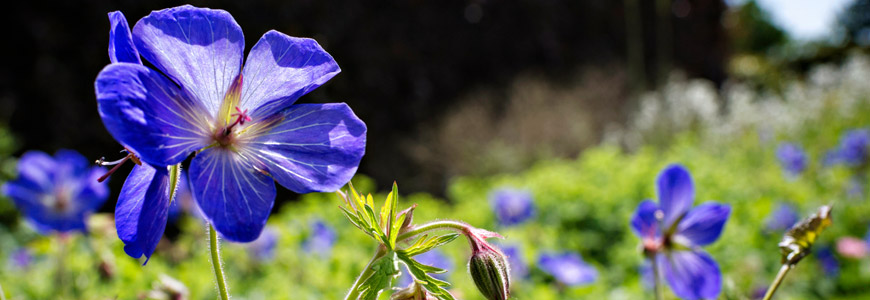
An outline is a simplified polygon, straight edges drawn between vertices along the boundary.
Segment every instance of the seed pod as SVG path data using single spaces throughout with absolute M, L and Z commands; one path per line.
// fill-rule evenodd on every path
M 510 283 L 509 272 L 509 267 L 505 255 L 487 244 L 480 247 L 475 247 L 469 263 L 469 271 L 479 291 L 489 300 L 508 300 Z

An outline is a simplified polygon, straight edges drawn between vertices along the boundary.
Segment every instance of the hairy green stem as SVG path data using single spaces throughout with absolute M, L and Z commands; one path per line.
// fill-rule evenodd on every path
M 375 262 L 382 257 L 387 253 L 387 249 L 383 245 L 379 245 L 377 250 L 375 254 L 372 258 L 364 268 L 362 272 L 356 280 L 353 285 L 344 299 L 347 300 L 355 300 L 359 298 L 360 292 L 359 288 L 362 283 L 376 271 L 372 267 Z
M 767 300 L 772 299 L 773 294 L 775 293 L 778 287 L 782 282 L 788 272 L 792 267 L 792 266 L 786 263 L 787 264 L 783 264 L 771 285 L 768 289 L 762 300 Z
M 465 233 L 468 229 L 469 225 L 461 222 L 453 221 L 441 220 L 443 221 L 436 221 L 417 226 L 406 232 L 400 234 L 397 239 L 397 242 L 405 240 L 429 231 L 436 230 L 453 230 L 458 231 L 461 233 Z
M 211 259 L 214 270 L 215 275 L 220 298 L 223 300 L 229 300 L 229 295 L 223 271 L 219 250 L 219 243 L 217 234 L 212 224 L 209 224 L 209 235 L 211 255 Z

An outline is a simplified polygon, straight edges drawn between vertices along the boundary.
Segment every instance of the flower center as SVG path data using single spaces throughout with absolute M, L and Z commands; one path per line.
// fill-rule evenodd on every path
M 235 121 L 230 124 L 219 129 L 214 133 L 213 137 L 215 141 L 219 144 L 224 147 L 229 146 L 233 144 L 235 140 L 234 128 L 238 125 L 243 125 L 247 122 L 252 121 L 251 117 L 247 113 L 248 109 L 242 110 L 238 107 L 235 107 L 236 112 L 230 115 L 231 118 L 235 118 Z

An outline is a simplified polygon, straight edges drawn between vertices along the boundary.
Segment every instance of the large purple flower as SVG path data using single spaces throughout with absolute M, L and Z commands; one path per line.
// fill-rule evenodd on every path
M 298 193 L 336 190 L 352 177 L 364 152 L 366 127 L 345 104 L 293 104 L 298 98 L 326 82 L 340 71 L 334 60 L 314 40 L 292 37 L 270 30 L 254 45 L 243 65 L 244 38 L 240 27 L 228 12 L 187 5 L 153 12 L 136 23 L 131 32 L 125 31 L 127 22 L 113 22 L 109 51 L 114 62 L 100 71 L 95 83 L 99 112 L 107 129 L 116 139 L 144 162 L 152 166 L 167 166 L 178 164 L 195 152 L 189 170 L 189 178 L 194 198 L 209 222 L 228 240 L 248 243 L 258 237 L 273 206 L 276 191 L 274 181 Z M 137 215 L 163 215 L 163 202 L 139 206 Z M 122 197 L 139 197 L 161 181 L 152 179 L 148 189 L 138 188 L 135 195 L 122 193 Z M 137 53 L 157 69 L 140 65 Z M 142 232 L 141 224 L 130 224 L 129 232 Z M 153 173 L 141 176 L 163 178 L 161 167 Z
M 586 263 L 578 253 L 566 252 L 559 254 L 544 254 L 539 258 L 538 265 L 542 270 L 553 276 L 560 282 L 570 286 L 582 285 L 592 283 L 598 276 L 598 272 L 594 267 Z
M 17 178 L 4 184 L 0 188 L 1 193 L 10 198 L 25 217 L 41 234 L 48 234 L 55 232 L 86 231 L 86 218 L 103 204 L 109 193 L 106 184 L 96 181 L 106 170 L 100 167 L 90 167 L 88 159 L 73 150 L 59 150 L 54 157 L 40 151 L 27 151 L 17 163 L 18 174 Z
M 657 181 L 658 204 L 649 199 L 641 202 L 631 221 L 632 230 L 642 239 L 645 253 L 655 260 L 674 293 L 681 298 L 688 299 L 715 298 L 721 291 L 721 274 L 718 266 L 711 256 L 700 249 L 718 239 L 730 213 L 730 206 L 709 202 L 692 208 L 694 197 L 694 186 L 689 171 L 679 165 L 669 165 L 659 175 Z

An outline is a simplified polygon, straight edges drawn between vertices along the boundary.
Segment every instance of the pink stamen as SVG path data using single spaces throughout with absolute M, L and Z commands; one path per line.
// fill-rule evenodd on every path
M 244 123 L 248 121 L 252 121 L 251 117 L 247 114 L 248 109 L 245 109 L 243 112 L 239 107 L 235 107 L 236 113 L 231 114 L 231 117 L 236 117 L 236 120 L 231 124 L 225 128 L 224 133 L 225 136 L 232 132 L 233 127 L 237 125 L 244 125 Z

